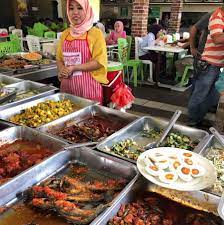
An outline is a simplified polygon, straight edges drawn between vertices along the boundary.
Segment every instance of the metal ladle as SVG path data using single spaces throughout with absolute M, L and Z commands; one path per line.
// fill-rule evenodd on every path
M 167 135 L 173 127 L 180 116 L 182 112 L 183 111 L 177 110 L 176 110 L 174 114 L 169 122 L 169 123 L 163 133 L 160 140 L 157 142 L 156 147 L 159 147 L 162 143 L 166 137 Z

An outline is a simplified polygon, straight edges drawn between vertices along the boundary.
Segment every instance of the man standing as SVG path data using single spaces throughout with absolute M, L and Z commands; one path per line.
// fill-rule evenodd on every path
M 219 8 L 211 15 L 208 28 L 209 32 L 206 43 L 205 48 L 202 54 L 201 59 L 197 61 L 197 66 L 198 70 L 196 74 L 197 77 L 194 85 L 194 89 L 190 98 L 188 105 L 189 121 L 189 125 L 196 126 L 200 124 L 203 120 L 205 116 L 208 111 L 213 105 L 217 103 L 219 95 L 215 88 L 215 83 L 219 76 L 220 72 L 220 68 L 224 66 L 224 9 L 224 5 Z

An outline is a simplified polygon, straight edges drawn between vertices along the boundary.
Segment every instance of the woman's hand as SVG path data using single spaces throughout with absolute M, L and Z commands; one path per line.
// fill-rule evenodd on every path
M 62 68 L 60 72 L 59 79 L 63 79 L 62 78 L 66 79 L 70 76 L 71 76 L 75 69 L 74 66 L 64 66 L 64 68 Z

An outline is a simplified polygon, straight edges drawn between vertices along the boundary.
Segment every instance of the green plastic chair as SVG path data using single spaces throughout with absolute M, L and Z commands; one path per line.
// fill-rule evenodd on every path
M 125 44 L 126 42 L 127 48 L 127 52 L 125 56 L 127 58 L 123 59 L 123 61 L 124 68 L 126 68 L 126 71 L 124 71 L 124 77 L 126 73 L 128 78 L 128 84 L 130 80 L 129 73 L 129 69 L 132 69 L 132 71 L 134 87 L 137 87 L 138 81 L 138 71 L 140 71 L 141 78 L 142 82 L 144 78 L 143 67 L 143 65 L 141 60 L 129 59 L 130 57 L 131 47 L 132 37 L 128 36 L 127 40 L 125 39 L 119 38 L 118 41 L 118 50 L 119 52 L 119 47 L 122 48 Z
M 29 27 L 27 27 L 27 31 L 28 35 L 34 35 L 34 33 L 33 28 Z
M 45 38 L 56 38 L 56 32 L 52 31 L 47 31 L 49 32 L 45 32 L 44 35 Z
M 132 37 L 131 36 L 127 36 L 126 38 L 128 43 L 128 52 L 127 59 L 129 60 L 130 59 L 131 51 L 132 41 Z
M 180 87 L 183 87 L 187 85 L 189 81 L 189 70 L 193 70 L 193 66 L 191 65 L 186 65 L 185 68 L 184 73 L 182 75 L 177 73 L 176 74 L 175 81 L 179 81 L 180 79 L 181 78 L 180 84 L 179 82 Z

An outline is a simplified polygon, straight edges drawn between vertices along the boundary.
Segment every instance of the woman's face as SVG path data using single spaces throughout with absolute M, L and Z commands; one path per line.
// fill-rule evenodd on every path
M 119 23 L 115 23 L 114 27 L 115 31 L 119 33 L 122 29 L 122 25 Z
M 76 1 L 72 0 L 71 2 L 70 0 L 69 9 L 69 16 L 72 21 L 72 22 L 74 25 L 78 25 L 82 23 L 85 18 L 85 14 L 83 9 L 80 4 L 79 5 Z

